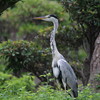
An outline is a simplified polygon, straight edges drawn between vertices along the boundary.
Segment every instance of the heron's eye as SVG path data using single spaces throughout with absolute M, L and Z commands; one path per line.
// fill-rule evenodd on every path
M 50 16 L 47 17 L 50 18 Z

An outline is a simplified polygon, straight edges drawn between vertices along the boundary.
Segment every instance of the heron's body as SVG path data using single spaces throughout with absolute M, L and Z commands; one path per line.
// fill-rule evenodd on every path
M 57 48 L 56 46 L 55 48 L 56 44 L 54 40 L 56 39 L 53 37 L 54 33 L 52 31 L 51 35 L 50 42 L 52 53 L 52 59 L 53 57 L 52 62 L 52 67 L 54 76 L 61 85 L 62 88 L 66 90 L 69 88 L 71 88 L 73 92 L 73 96 L 76 97 L 77 97 L 78 94 L 77 89 L 77 79 L 75 74 L 73 70 L 66 60 L 65 59 L 59 52 Z
M 54 77 L 58 80 L 61 85 L 61 87 L 65 89 L 65 90 L 69 87 L 70 87 L 73 93 L 73 96 L 76 97 L 78 96 L 78 93 L 77 80 L 76 76 L 73 70 L 66 60 L 65 59 L 59 52 L 56 45 L 55 38 L 55 34 L 58 28 L 58 20 L 56 16 L 52 15 L 48 15 L 43 17 L 37 17 L 33 19 L 41 19 L 47 21 L 49 21 L 53 22 L 54 26 L 54 28 L 52 32 L 51 33 L 50 41 L 50 45 L 52 53 L 52 59 L 53 57 L 52 62 L 52 66 Z

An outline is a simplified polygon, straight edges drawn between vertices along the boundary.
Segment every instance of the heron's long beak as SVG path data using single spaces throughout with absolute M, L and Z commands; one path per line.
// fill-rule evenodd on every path
M 46 19 L 46 17 L 44 16 L 40 17 L 35 17 L 32 19 L 41 20 Z

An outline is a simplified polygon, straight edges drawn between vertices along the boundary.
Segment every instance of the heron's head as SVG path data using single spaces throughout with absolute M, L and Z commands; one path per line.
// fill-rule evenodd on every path
M 53 21 L 58 21 L 58 18 L 54 15 L 47 15 L 45 16 L 39 17 L 35 17 L 32 19 L 41 20 L 48 21 L 55 22 Z

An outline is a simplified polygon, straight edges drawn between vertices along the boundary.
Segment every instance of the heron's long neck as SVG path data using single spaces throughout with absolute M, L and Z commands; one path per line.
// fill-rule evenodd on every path
M 52 32 L 51 31 L 50 44 L 52 52 L 52 55 L 56 55 L 54 54 L 58 52 L 58 50 L 56 46 L 55 35 L 55 34 L 58 28 L 58 21 L 54 21 L 56 22 L 53 22 L 54 26 L 54 28 Z

